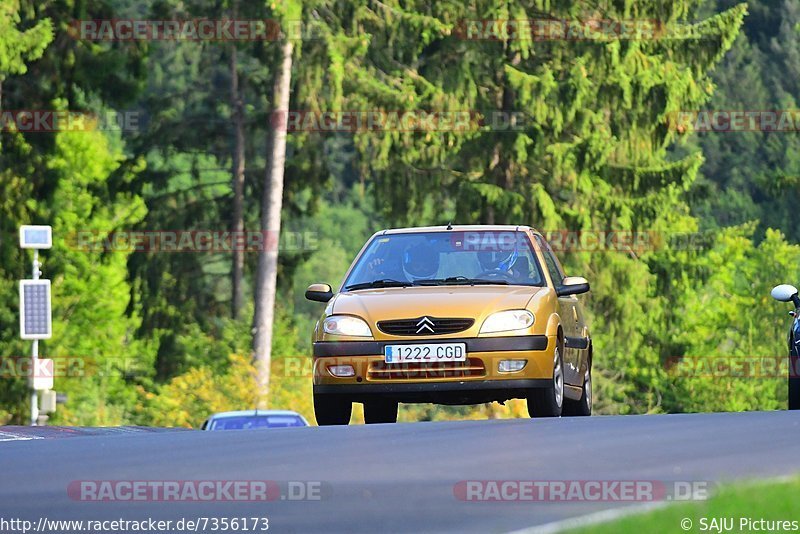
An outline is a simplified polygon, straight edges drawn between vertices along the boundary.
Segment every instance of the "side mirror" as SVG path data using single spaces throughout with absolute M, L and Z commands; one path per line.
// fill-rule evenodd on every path
M 305 293 L 305 298 L 312 301 L 323 302 L 328 302 L 333 296 L 332 288 L 329 284 L 319 283 L 317 284 L 313 284 L 308 287 Z
M 782 302 L 793 302 L 796 307 L 800 307 L 800 299 L 798 296 L 798 289 L 792 285 L 786 284 L 782 284 L 773 288 L 770 295 L 775 299 Z
M 583 277 L 572 276 L 570 277 L 566 277 L 562 280 L 561 285 L 557 286 L 555 290 L 556 291 L 556 295 L 560 297 L 585 293 L 590 290 L 589 282 Z

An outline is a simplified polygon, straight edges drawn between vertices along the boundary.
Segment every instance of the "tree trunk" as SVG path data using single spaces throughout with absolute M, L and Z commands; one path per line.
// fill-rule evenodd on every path
M 243 243 L 242 234 L 244 230 L 244 208 L 245 154 L 244 123 L 244 116 L 243 103 L 239 94 L 239 81 L 237 69 L 237 50 L 235 45 L 231 45 L 230 66 L 230 74 L 231 78 L 230 93 L 234 131 L 235 137 L 232 169 L 233 203 L 231 229 L 237 237 L 233 238 L 233 243 Z M 244 250 L 239 246 L 234 246 L 232 260 L 232 297 L 231 310 L 233 319 L 238 319 L 243 303 L 243 292 Z
M 254 328 L 253 346 L 254 350 L 254 360 L 257 370 L 257 383 L 260 395 L 259 408 L 266 408 L 269 388 L 272 334 L 277 280 L 278 240 L 280 232 L 287 130 L 273 121 L 267 148 L 267 161 L 261 210 L 261 227 L 264 237 L 264 246 L 259 255 L 255 301 Z M 280 67 L 277 73 L 274 88 L 274 113 L 288 113 L 290 96 L 293 43 L 286 41 L 281 46 L 282 59 Z
M 504 147 L 504 136 L 500 134 L 500 141 L 496 142 L 493 148 L 492 157 L 489 163 L 487 174 L 494 177 L 494 184 L 507 191 L 511 191 L 513 187 L 513 175 L 511 161 L 509 155 L 510 148 Z M 499 83 L 503 88 L 499 100 L 499 112 L 504 113 L 510 113 L 514 110 L 515 96 L 504 74 L 500 78 Z M 486 224 L 496 224 L 496 206 L 487 203 L 484 216 Z M 513 224 L 513 221 L 503 219 L 501 223 L 508 224 Z

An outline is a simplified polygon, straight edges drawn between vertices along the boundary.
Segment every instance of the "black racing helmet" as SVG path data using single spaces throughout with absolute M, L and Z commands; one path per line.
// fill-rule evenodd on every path
M 478 259 L 481 266 L 484 271 L 492 271 L 496 270 L 504 272 L 508 272 L 513 266 L 519 257 L 519 253 L 515 247 L 512 251 L 482 251 L 478 252 Z
M 403 254 L 403 268 L 407 275 L 414 279 L 420 279 L 431 278 L 438 272 L 440 264 L 440 259 L 439 250 L 427 241 L 420 244 L 407 247 Z

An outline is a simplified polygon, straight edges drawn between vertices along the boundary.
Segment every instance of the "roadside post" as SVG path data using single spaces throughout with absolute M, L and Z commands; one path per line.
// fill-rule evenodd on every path
M 32 347 L 29 383 L 31 390 L 30 400 L 31 404 L 30 421 L 31 426 L 37 426 L 40 415 L 38 403 L 38 391 L 42 390 L 46 392 L 53 388 L 53 376 L 38 376 L 39 363 L 38 358 L 38 340 L 51 338 L 52 334 L 51 290 L 50 280 L 39 278 L 41 274 L 39 258 L 39 249 L 48 249 L 52 247 L 52 230 L 50 226 L 36 225 L 22 225 L 20 229 L 20 249 L 33 249 L 32 279 L 19 280 L 20 312 L 20 339 L 32 339 Z

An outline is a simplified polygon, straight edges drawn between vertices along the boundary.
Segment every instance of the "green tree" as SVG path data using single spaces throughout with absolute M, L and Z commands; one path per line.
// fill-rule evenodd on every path
M 83 231 L 98 237 L 107 235 L 108 228 L 135 224 L 145 215 L 145 207 L 141 198 L 130 193 L 98 194 L 123 160 L 118 138 L 115 147 L 104 132 L 66 132 L 57 134 L 55 151 L 49 156 L 49 167 L 58 175 L 58 185 L 48 206 L 46 220 L 52 223 L 56 238 L 44 270 L 53 280 L 53 339 L 46 343 L 47 354 L 56 360 L 79 361 L 81 366 L 70 368 L 66 377 L 56 378 L 56 388 L 69 396 L 69 403 L 56 413 L 54 421 L 81 425 L 126 424 L 136 400 L 130 381 L 131 375 L 150 375 L 153 365 L 153 353 L 146 343 L 135 339 L 134 334 L 139 324 L 137 312 L 126 313 L 130 298 L 130 287 L 127 276 L 127 251 L 113 251 L 107 254 L 82 248 L 77 237 Z
M 44 50 L 53 38 L 52 24 L 49 19 L 40 20 L 34 26 L 22 31 L 18 28 L 21 19 L 19 13 L 19 0 L 8 0 L 0 4 L 0 110 L 2 110 L 2 84 L 7 76 L 23 74 L 27 71 L 26 63 L 40 58 Z
M 95 371 L 129 358 L 146 368 L 149 364 L 147 349 L 130 340 L 137 323 L 136 312 L 125 317 L 127 286 L 124 255 L 104 256 L 74 248 L 74 233 L 79 230 L 94 230 L 114 222 L 125 224 L 142 216 L 142 205 L 136 196 L 119 191 L 130 181 L 130 173 L 121 168 L 122 151 L 118 133 L 95 131 L 21 133 L 9 124 L 0 131 L 0 189 L 2 196 L 0 207 L 0 314 L 0 353 L 4 359 L 27 356 L 29 345 L 19 341 L 17 279 L 28 277 L 29 259 L 13 238 L 21 224 L 42 223 L 54 226 L 54 248 L 43 255 L 45 275 L 53 281 L 54 339 L 40 343 L 40 355 L 82 362 L 88 374 L 83 377 L 60 378 L 55 386 L 71 393 L 74 411 L 66 410 L 56 415 L 57 421 L 92 423 L 123 421 L 126 408 L 132 406 L 131 390 L 120 373 L 107 379 Z M 108 110 L 104 97 L 112 94 L 115 105 L 124 101 L 136 79 L 137 52 L 98 47 L 88 49 L 65 33 L 75 5 L 71 2 L 49 3 L 23 1 L 2 3 L 2 46 L 3 107 L 9 109 L 32 109 L 98 113 Z M 0 418 L 18 423 L 27 421 L 27 383 L 24 379 L 10 380 L 0 391 Z M 91 68 L 104 69 L 126 56 L 129 69 L 101 81 Z M 83 15 L 100 15 L 107 6 L 99 2 Z M 53 28 L 59 35 L 53 40 Z
M 800 242 L 800 232 L 793 222 L 800 199 L 800 138 L 795 131 L 770 133 L 754 132 L 710 132 L 697 135 L 695 143 L 706 155 L 700 178 L 691 191 L 692 211 L 703 220 L 706 228 L 712 229 L 754 221 L 760 222 L 754 238 L 762 239 L 767 228 L 780 228 L 791 242 Z M 742 32 L 731 51 L 711 76 L 718 89 L 704 108 L 711 110 L 794 110 L 798 107 L 800 56 L 800 35 L 796 27 L 800 22 L 800 6 L 792 1 L 769 2 L 755 0 L 748 2 L 751 14 L 747 17 Z M 729 1 L 719 0 L 709 6 L 727 6 Z
M 785 409 L 787 397 L 787 361 L 785 307 L 770 297 L 772 287 L 787 280 L 796 281 L 800 275 L 800 247 L 786 243 L 784 236 L 778 231 L 768 229 L 764 240 L 755 246 L 753 240 L 756 224 L 727 228 L 716 236 L 712 247 L 698 262 L 702 275 L 691 280 L 690 288 L 678 302 L 674 335 L 678 350 L 671 360 L 670 373 L 673 385 L 667 392 L 665 406 L 669 411 L 723 411 Z M 781 367 L 773 364 L 782 360 Z

